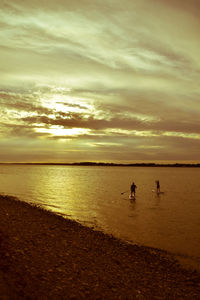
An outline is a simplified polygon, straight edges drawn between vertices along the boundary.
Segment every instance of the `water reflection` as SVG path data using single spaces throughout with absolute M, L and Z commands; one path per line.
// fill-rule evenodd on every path
M 165 249 L 173 252 L 195 257 L 200 257 L 200 221 L 199 217 L 200 213 L 200 200 L 199 202 L 200 188 L 199 181 L 200 169 L 188 168 L 157 168 L 111 167 L 47 166 L 0 166 L 0 192 L 3 193 L 18 196 L 23 200 L 30 202 L 40 203 L 47 208 L 58 213 L 63 214 L 91 226 L 99 227 L 121 238 L 131 240 L 138 243 Z M 132 201 L 129 198 L 129 191 L 122 195 L 122 192 L 128 190 L 133 179 L 137 186 L 136 200 Z M 155 179 L 160 179 L 163 194 L 158 195 L 151 190 L 155 188 Z

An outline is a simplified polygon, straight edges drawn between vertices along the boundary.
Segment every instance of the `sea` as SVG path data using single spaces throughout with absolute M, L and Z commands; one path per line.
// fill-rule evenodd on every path
M 162 249 L 175 255 L 181 263 L 190 268 L 200 269 L 200 168 L 190 167 L 146 167 L 104 166 L 35 165 L 2 165 L 0 167 L 0 194 L 16 196 L 21 200 L 39 205 L 58 214 L 99 230 L 131 243 Z M 134 201 L 129 199 L 130 185 L 134 181 L 136 185 L 136 197 Z M 155 192 L 155 180 L 160 180 L 161 194 Z

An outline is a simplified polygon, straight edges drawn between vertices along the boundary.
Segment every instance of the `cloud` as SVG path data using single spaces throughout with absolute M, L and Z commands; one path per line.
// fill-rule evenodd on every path
M 192 155 L 196 160 L 198 156 L 200 128 L 199 124 L 200 70 L 199 56 L 200 40 L 199 2 L 194 0 L 188 1 L 141 0 L 131 1 L 108 0 L 108 1 L 90 0 L 71 1 L 65 0 L 42 2 L 38 0 L 29 1 L 15 0 L 0 3 L 0 44 L 1 68 L 0 97 L 1 115 L 0 134 L 6 144 L 11 137 L 23 141 L 25 149 L 30 142 L 38 146 L 38 158 L 41 150 L 41 157 L 50 157 L 49 145 L 54 146 L 64 160 L 66 153 L 64 148 L 70 149 L 69 157 L 75 158 L 77 149 L 77 158 L 90 153 L 93 160 L 101 158 L 122 160 L 141 159 L 177 159 L 179 154 L 183 160 Z M 191 142 L 192 151 L 188 151 Z M 21 146 L 18 151 L 24 153 Z M 42 144 L 46 150 L 42 152 Z M 56 160 L 60 156 L 55 154 Z
M 41 106 L 41 103 L 37 97 L 37 96 L 30 94 L 13 93 L 11 92 L 0 91 L 0 100 L 1 106 L 5 107 L 10 110 L 20 111 L 24 111 L 28 113 L 46 114 L 54 113 L 53 112 L 53 110 L 51 110 L 45 107 Z M 31 103 L 34 102 L 34 104 Z

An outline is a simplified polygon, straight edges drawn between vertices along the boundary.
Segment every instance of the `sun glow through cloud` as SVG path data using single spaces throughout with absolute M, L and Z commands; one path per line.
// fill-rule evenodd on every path
M 59 136 L 64 138 L 66 135 L 66 137 L 71 136 L 77 136 L 81 135 L 88 134 L 90 130 L 85 129 L 81 128 L 76 128 L 66 129 L 60 126 L 52 126 L 49 128 L 36 128 L 35 131 L 41 133 L 47 133 L 53 136 Z

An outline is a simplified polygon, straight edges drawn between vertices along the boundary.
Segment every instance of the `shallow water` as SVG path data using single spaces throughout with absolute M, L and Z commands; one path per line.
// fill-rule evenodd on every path
M 200 168 L 146 167 L 108 167 L 66 166 L 39 166 L 17 165 L 0 165 L 0 193 L 17 196 L 25 201 L 39 204 L 55 212 L 63 214 L 73 219 L 78 220 L 87 225 L 95 226 L 122 239 L 149 246 L 160 248 L 181 256 L 184 260 L 198 267 L 200 266 Z M 137 186 L 135 201 L 129 201 L 129 192 L 120 194 L 128 189 L 133 179 Z M 161 189 L 164 193 L 159 195 L 152 191 L 155 187 L 155 179 L 160 179 Z

